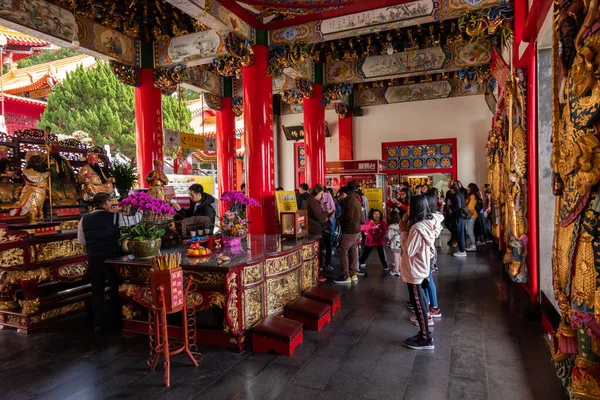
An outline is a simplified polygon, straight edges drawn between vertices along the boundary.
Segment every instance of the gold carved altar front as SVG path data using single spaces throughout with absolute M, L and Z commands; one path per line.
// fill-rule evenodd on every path
M 194 281 L 187 300 L 188 307 L 195 310 L 197 319 L 196 340 L 203 343 L 220 345 L 233 348 L 241 352 L 246 346 L 247 332 L 259 321 L 267 315 L 275 315 L 283 313 L 286 305 L 300 296 L 302 292 L 318 284 L 319 256 L 319 238 L 296 240 L 282 240 L 276 235 L 258 235 L 247 242 L 250 247 L 227 253 L 233 259 L 227 264 L 217 265 L 214 255 L 207 259 L 186 258 L 184 249 L 169 250 L 182 252 L 182 266 L 185 276 L 193 276 Z M 150 266 L 148 262 L 132 261 L 124 257 L 108 261 L 116 268 L 117 274 L 122 282 L 118 293 L 129 302 L 123 309 L 125 318 L 125 330 L 129 332 L 147 333 L 146 316 L 146 308 L 151 302 L 147 281 Z M 205 314 L 219 316 L 219 326 L 205 327 L 203 319 Z

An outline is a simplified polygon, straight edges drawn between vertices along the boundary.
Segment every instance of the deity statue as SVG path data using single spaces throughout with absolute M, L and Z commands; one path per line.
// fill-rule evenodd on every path
M 11 210 L 10 214 L 13 216 L 19 215 L 24 216 L 29 215 L 31 224 L 44 219 L 43 208 L 49 183 L 49 172 L 46 172 L 42 165 L 42 153 L 38 151 L 29 151 L 26 155 L 27 166 L 23 171 L 23 178 L 25 182 L 25 186 L 22 190 L 20 198 L 15 209 Z
M 504 240 L 507 245 L 504 261 L 509 276 L 516 282 L 527 282 L 528 278 L 526 260 L 528 238 L 527 233 L 527 142 L 525 131 L 525 106 L 522 83 L 518 74 L 507 80 L 505 90 L 506 95 L 504 102 L 509 108 L 507 117 L 512 120 L 508 127 L 506 154 L 504 158 L 504 200 L 503 215 L 505 219 L 504 230 Z
M 162 160 L 155 160 L 154 163 L 155 169 L 149 172 L 145 179 L 147 184 L 150 186 L 148 192 L 150 196 L 163 200 L 166 199 L 164 187 L 169 184 L 169 180 L 163 171 L 163 164 L 164 164 Z
M 561 62 L 553 67 L 561 69 L 554 75 L 553 108 L 554 112 L 552 145 L 553 191 L 556 196 L 555 229 L 553 252 L 553 275 L 554 295 L 558 301 L 561 319 L 559 328 L 553 337 L 552 351 L 558 374 L 573 399 L 600 399 L 600 212 L 600 142 L 599 138 L 600 118 L 600 84 L 597 77 L 600 72 L 600 26 L 598 19 L 599 0 L 561 0 L 555 5 L 557 12 L 554 30 L 558 37 L 553 46 Z
M 17 176 L 8 157 L 8 148 L 5 146 L 0 146 L 0 204 L 11 205 L 18 200 L 23 185 L 14 181 Z
M 100 193 L 108 193 L 112 195 L 114 194 L 114 185 L 115 179 L 110 174 L 106 166 L 101 167 L 99 163 L 99 156 L 91 152 L 88 156 L 88 163 L 81 168 L 78 174 L 78 179 L 81 184 L 82 199 L 87 202 L 91 202 L 95 194 Z
M 72 204 L 77 203 L 78 195 L 76 185 L 76 178 L 75 173 L 69 161 L 64 157 L 60 155 L 59 149 L 59 145 L 56 141 L 50 144 L 50 152 L 49 165 L 46 159 L 44 165 L 49 170 L 51 177 L 52 199 L 53 204 Z

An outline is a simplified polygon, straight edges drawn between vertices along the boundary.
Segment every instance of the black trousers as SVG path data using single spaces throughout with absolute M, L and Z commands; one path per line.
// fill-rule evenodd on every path
M 118 289 L 119 283 L 114 270 L 114 266 L 105 264 L 105 258 L 90 257 L 89 262 L 89 272 L 91 287 L 91 306 L 94 326 L 98 328 L 105 328 L 108 324 L 118 323 L 120 314 L 120 303 L 118 293 Z M 104 307 L 104 295 L 107 280 L 111 291 L 111 299 L 109 305 L 110 306 L 108 315 L 105 318 Z
M 322 236 L 320 243 L 320 247 L 321 251 L 325 250 L 325 262 L 320 264 L 322 265 L 320 266 L 331 266 L 332 252 L 331 234 L 328 234 L 324 232 L 323 231 Z
M 379 256 L 380 261 L 382 265 L 387 267 L 388 265 L 387 258 L 385 250 L 383 246 L 364 246 L 364 249 L 362 255 L 360 259 L 360 264 L 364 264 L 368 258 L 373 248 L 376 248 Z
M 428 324 L 428 308 L 429 308 L 427 300 L 425 299 L 424 290 L 420 284 L 413 284 L 407 283 L 410 301 L 414 308 L 416 317 L 419 324 L 420 334 L 423 339 L 428 340 L 431 336 Z

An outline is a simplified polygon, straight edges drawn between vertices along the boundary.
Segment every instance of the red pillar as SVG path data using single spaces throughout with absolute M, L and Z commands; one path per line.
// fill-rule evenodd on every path
M 528 235 L 528 245 L 529 289 L 530 298 L 533 304 L 538 303 L 539 281 L 539 262 L 538 257 L 539 253 L 538 240 L 538 170 L 537 162 L 538 160 L 537 141 L 537 50 L 534 42 L 529 44 L 534 47 L 529 60 L 527 72 L 527 137 L 528 181 L 527 197 L 528 223 L 529 230 Z
M 217 157 L 218 185 L 219 196 L 226 191 L 237 190 L 235 185 L 236 177 L 236 149 L 235 126 L 235 117 L 232 107 L 232 97 L 222 97 L 221 110 L 216 111 Z M 226 210 L 226 205 L 219 201 L 219 212 L 222 216 Z
M 154 81 L 153 70 L 149 68 L 141 68 L 139 71 L 139 87 L 135 87 L 134 98 L 136 125 L 136 140 L 137 144 L 136 151 L 137 170 L 140 177 L 139 182 L 142 187 L 146 187 L 145 178 L 149 172 L 153 169 L 153 161 L 159 159 L 163 158 L 162 106 L 161 101 L 161 94 L 160 90 L 154 87 Z
M 353 121 L 351 113 L 348 113 L 345 117 L 339 116 L 338 120 L 339 134 L 339 160 L 354 160 L 353 149 Z
M 322 99 L 322 84 L 313 84 L 313 93 L 310 99 L 304 98 L 304 119 L 306 166 L 306 182 L 311 188 L 318 183 L 325 185 L 325 109 L 321 103 Z
M 242 76 L 244 105 L 244 117 L 246 157 L 246 191 L 248 196 L 259 201 L 260 207 L 248 207 L 247 212 L 247 217 L 250 223 L 248 231 L 252 234 L 276 234 L 276 217 L 274 172 L 274 144 L 273 121 L 272 78 L 266 75 L 268 64 L 267 46 L 263 45 L 253 45 L 254 55 L 254 62 L 251 66 L 243 68 Z

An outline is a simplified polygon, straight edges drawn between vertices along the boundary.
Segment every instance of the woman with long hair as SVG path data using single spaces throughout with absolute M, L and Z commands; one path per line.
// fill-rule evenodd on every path
M 441 220 L 434 218 L 429 209 L 428 199 L 423 195 L 418 195 L 411 198 L 409 212 L 400 223 L 402 256 L 401 265 L 401 273 L 403 281 L 407 283 L 409 295 L 420 331 L 416 336 L 407 339 L 405 343 L 409 348 L 419 350 L 423 349 L 434 350 L 434 345 L 428 322 L 429 306 L 425 297 L 423 288 L 429 285 L 430 265 L 437 232 L 441 231 Z
M 481 201 L 479 189 L 475 183 L 470 183 L 467 188 L 466 206 L 472 214 L 470 218 L 466 220 L 466 224 L 467 236 L 469 237 L 471 244 L 470 246 L 466 248 L 466 251 L 473 252 L 477 250 L 475 237 L 474 230 L 475 224 L 478 217 L 478 213 L 476 209 L 478 201 L 478 195 Z

